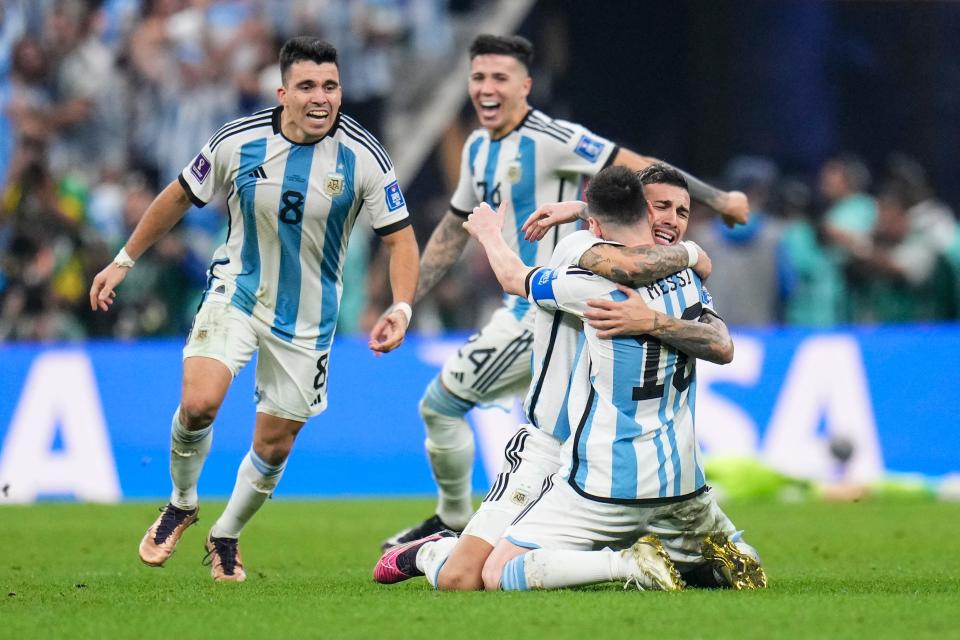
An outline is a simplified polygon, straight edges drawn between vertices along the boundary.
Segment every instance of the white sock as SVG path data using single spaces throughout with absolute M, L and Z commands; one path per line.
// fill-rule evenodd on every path
M 212 443 L 212 424 L 201 430 L 188 431 L 179 420 L 180 407 L 178 406 L 172 418 L 171 439 L 170 472 L 173 487 L 170 502 L 179 509 L 192 510 L 198 506 L 197 482 Z
M 452 552 L 458 541 L 458 537 L 445 537 L 425 544 L 418 550 L 416 558 L 416 565 L 418 569 L 424 573 L 427 580 L 434 588 L 437 588 L 437 579 L 440 571 Z
M 270 465 L 263 460 L 251 449 L 241 462 L 233 492 L 224 511 L 211 530 L 211 535 L 215 537 L 238 538 L 243 528 L 269 497 L 279 482 L 286 465 L 286 461 L 276 465 Z
M 429 394 L 420 405 L 421 413 L 426 425 L 427 437 L 425 443 L 433 474 L 438 487 L 438 499 L 437 514 L 448 526 L 460 530 L 467 524 L 473 512 L 471 496 L 471 481 L 475 448 L 472 430 L 462 414 L 454 416 L 438 412 L 430 404 Z
M 587 585 L 624 579 L 630 575 L 631 567 L 630 561 L 626 554 L 610 550 L 590 551 L 543 549 L 535 549 L 511 560 L 505 565 L 501 578 L 501 590 L 551 589 Z

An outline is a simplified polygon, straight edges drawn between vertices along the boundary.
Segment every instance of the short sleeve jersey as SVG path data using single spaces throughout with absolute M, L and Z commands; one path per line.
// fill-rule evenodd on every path
M 571 433 L 567 404 L 571 374 L 584 349 L 583 323 L 579 317 L 557 309 L 549 310 L 533 305 L 534 337 L 532 349 L 532 383 L 523 404 L 528 423 L 555 437 L 561 442 L 565 441 Z M 565 237 L 559 241 L 549 263 L 549 268 L 554 270 L 577 264 L 584 252 L 594 245 L 606 242 L 588 231 L 580 230 Z
M 488 202 L 495 210 L 504 199 L 509 203 L 504 228 L 504 238 L 527 266 L 547 264 L 559 240 L 577 229 L 575 224 L 564 225 L 539 242 L 526 242 L 520 229 L 529 216 L 542 204 L 580 198 L 585 178 L 591 177 L 614 160 L 617 149 L 615 144 L 577 124 L 551 118 L 536 110 L 531 110 L 514 130 L 494 141 L 487 129 L 478 129 L 469 136 L 463 148 L 458 186 L 451 200 L 451 210 L 464 217 L 482 202 Z M 527 300 L 514 296 L 506 296 L 505 302 L 517 318 L 532 321 Z
M 571 486 L 583 496 L 602 501 L 635 504 L 663 502 L 684 499 L 705 489 L 705 483 L 694 425 L 694 402 L 696 391 L 695 360 L 650 336 L 624 336 L 602 340 L 591 326 L 584 324 L 587 357 L 579 357 L 568 394 L 567 410 L 574 428 L 564 447 L 569 464 L 564 474 Z M 583 269 L 569 267 L 562 269 L 539 269 L 530 276 L 530 300 L 544 310 L 559 310 L 582 319 L 589 299 L 625 299 L 625 295 L 611 282 Z M 687 269 L 636 290 L 650 308 L 674 317 L 696 320 L 705 312 L 713 313 L 712 299 L 695 272 Z
M 306 347 L 325 351 L 331 344 L 338 315 L 344 258 L 350 233 L 360 211 L 365 209 L 374 230 L 384 236 L 410 225 L 407 209 L 389 156 L 377 140 L 350 117 L 341 113 L 326 136 L 312 144 L 298 144 L 287 139 L 280 129 L 281 105 L 231 122 L 215 133 L 178 179 L 194 203 L 201 207 L 225 190 L 229 224 L 226 242 L 215 251 L 209 272 L 209 282 L 225 281 L 235 307 L 266 322 L 278 338 Z

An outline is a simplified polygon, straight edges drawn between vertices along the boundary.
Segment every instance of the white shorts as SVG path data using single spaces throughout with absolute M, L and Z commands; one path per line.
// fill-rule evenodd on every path
M 712 492 L 708 490 L 697 496 L 678 502 L 648 506 L 623 505 L 590 500 L 580 495 L 558 474 L 553 474 L 541 496 L 526 509 L 505 532 L 504 537 L 514 544 L 526 548 L 549 548 L 595 550 L 610 547 L 617 549 L 626 548 L 648 533 L 657 534 L 671 558 L 681 569 L 702 564 L 701 546 L 706 536 L 717 532 L 732 536 L 736 531 L 733 524 L 720 508 Z
M 477 537 L 495 546 L 507 528 L 526 506 L 540 495 L 546 479 L 559 470 L 561 463 L 560 453 L 561 443 L 534 427 L 524 424 L 508 442 L 504 451 L 504 463 L 490 490 L 462 533 Z
M 492 316 L 489 322 L 462 347 L 444 363 L 441 378 L 444 387 L 459 398 L 475 403 L 487 402 L 508 396 L 526 393 L 531 383 L 531 361 L 533 333 L 529 326 L 514 317 L 512 312 L 501 307 Z
M 226 296 L 209 294 L 197 314 L 183 353 L 184 359 L 197 356 L 215 359 L 224 364 L 234 377 L 249 361 L 254 353 L 258 352 L 255 381 L 255 399 L 257 411 L 283 418 L 305 422 L 308 418 L 320 414 L 327 406 L 327 385 L 330 351 L 315 351 L 285 341 L 274 335 L 266 323 L 245 313 L 231 304 Z

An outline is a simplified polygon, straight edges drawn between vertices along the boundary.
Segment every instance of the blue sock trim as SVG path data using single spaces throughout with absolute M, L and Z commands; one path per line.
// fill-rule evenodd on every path
M 500 586 L 501 590 L 506 591 L 513 591 L 517 590 L 522 591 L 529 590 L 525 575 L 525 562 L 526 552 L 511 559 L 504 567 L 501 577 Z
M 743 536 L 743 534 L 745 530 L 738 530 L 729 538 L 731 542 L 737 542 L 741 540 Z
M 475 404 L 475 403 L 456 396 L 443 387 L 437 376 L 428 386 L 422 399 L 423 404 L 432 411 L 450 417 L 461 417 L 467 413 Z
M 449 558 L 449 556 L 443 560 L 439 565 L 436 571 L 433 575 L 432 585 L 435 590 L 439 590 L 438 584 L 438 580 L 439 574 L 446 562 Z
M 280 474 L 284 470 L 286 463 L 286 459 L 280 465 L 271 465 L 258 456 L 255 451 L 251 448 L 248 455 L 253 466 L 260 474 L 266 477 L 274 477 Z

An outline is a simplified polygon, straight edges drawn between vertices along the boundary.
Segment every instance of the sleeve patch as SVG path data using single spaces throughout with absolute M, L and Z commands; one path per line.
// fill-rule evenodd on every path
M 596 162 L 600 156 L 605 146 L 603 142 L 594 139 L 586 135 L 582 135 L 575 148 L 575 153 L 580 156 L 591 162 Z
M 700 295 L 701 303 L 704 305 L 712 305 L 712 296 L 705 287 L 702 287 Z
M 402 193 L 397 181 L 394 181 L 385 187 L 384 186 L 387 208 L 391 213 L 399 209 L 405 205 L 405 201 Z
M 209 174 L 211 166 L 210 161 L 200 152 L 196 157 L 191 165 L 190 170 L 193 175 L 201 185 Z
M 552 269 L 544 268 L 534 273 L 531 282 L 530 292 L 534 302 L 539 303 L 543 301 L 555 301 L 555 296 L 553 288 L 553 281 L 555 277 L 555 273 Z

